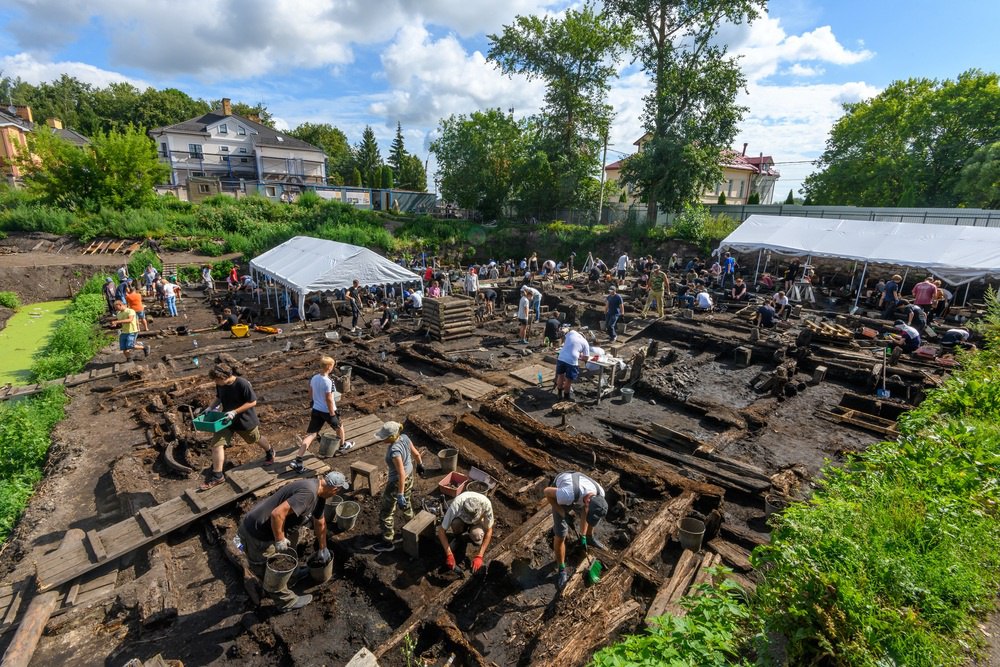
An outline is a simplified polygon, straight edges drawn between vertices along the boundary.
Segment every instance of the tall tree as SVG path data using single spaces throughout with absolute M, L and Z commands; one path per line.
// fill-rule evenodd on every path
M 982 148 L 1000 140 L 1000 87 L 998 74 L 971 70 L 952 80 L 940 82 L 924 79 L 912 79 L 894 82 L 872 99 L 845 105 L 845 114 L 835 123 L 818 164 L 819 170 L 806 179 L 804 190 L 812 203 L 869 206 L 895 206 L 904 203 L 919 206 L 951 207 L 963 203 L 963 166 Z
M 390 148 L 390 152 L 388 162 L 396 174 L 400 174 L 402 170 L 404 159 L 407 154 L 405 148 L 404 140 L 401 127 L 401 123 L 397 121 L 397 128 L 395 137 Z
M 439 137 L 430 146 L 437 159 L 442 198 L 463 208 L 476 209 L 486 219 L 499 217 L 510 200 L 513 190 L 513 175 L 518 168 L 525 150 L 522 128 L 509 116 L 498 109 L 474 112 L 470 115 L 453 115 L 439 123 Z
M 968 206 L 996 209 L 1000 208 L 1000 140 L 981 148 L 972 155 L 963 168 L 957 186 L 957 192 L 961 199 L 961 203 Z
M 346 136 L 341 130 L 327 123 L 314 124 L 306 122 L 288 132 L 289 135 L 323 149 L 328 161 L 329 181 L 336 183 L 345 183 L 351 178 L 353 167 L 353 159 L 351 149 Z
M 380 151 L 374 132 L 370 126 L 366 126 L 360 142 L 355 148 L 353 154 L 355 164 L 365 179 L 365 185 L 372 188 L 380 187 L 380 171 L 383 162 Z
M 504 26 L 501 35 L 489 35 L 491 45 L 488 56 L 506 75 L 521 74 L 530 79 L 542 79 L 546 86 L 545 105 L 543 110 L 539 148 L 545 151 L 552 167 L 563 176 L 559 182 L 559 188 L 548 193 L 555 206 L 575 205 L 581 183 L 599 171 L 600 145 L 611 121 L 612 109 L 607 100 L 610 81 L 617 74 L 616 61 L 629 42 L 631 32 L 605 12 L 598 12 L 588 2 L 580 10 L 568 9 L 562 18 L 531 16 L 518 16 L 512 25 Z
M 785 205 L 794 205 L 795 203 L 794 194 L 793 189 L 790 189 L 788 194 L 784 202 Z
M 728 148 L 736 134 L 738 124 L 746 110 L 735 103 L 736 94 L 746 84 L 735 60 L 717 40 L 719 26 L 724 23 L 737 24 L 754 20 L 766 6 L 766 0 L 605 0 L 608 9 L 635 28 L 634 54 L 651 80 L 652 89 L 645 98 L 644 125 L 647 132 L 641 151 L 624 162 L 621 179 L 642 191 L 647 201 L 649 218 L 655 216 L 658 205 L 668 211 L 679 212 L 685 204 L 696 201 L 702 192 L 718 182 L 721 175 L 719 164 L 720 151 Z
M 410 190 L 420 192 L 426 192 L 427 186 L 427 177 L 424 163 L 416 156 L 408 153 L 404 156 L 401 168 L 397 180 L 397 188 L 404 190 Z

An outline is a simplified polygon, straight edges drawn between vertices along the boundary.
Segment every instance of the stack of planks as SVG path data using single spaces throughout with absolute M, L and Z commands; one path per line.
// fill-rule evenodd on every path
M 429 335 L 437 341 L 447 341 L 470 336 L 475 328 L 473 320 L 473 303 L 471 299 L 455 297 L 446 297 L 442 298 L 425 298 L 423 302 L 423 317 L 428 329 Z

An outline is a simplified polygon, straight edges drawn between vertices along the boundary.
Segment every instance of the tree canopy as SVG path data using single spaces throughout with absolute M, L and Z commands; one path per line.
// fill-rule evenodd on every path
M 351 149 L 346 136 L 341 130 L 327 123 L 316 124 L 307 122 L 289 131 L 289 135 L 311 144 L 322 149 L 328 158 L 328 181 L 337 184 L 343 184 L 349 181 L 353 172 L 353 158 Z
M 844 106 L 845 114 L 835 123 L 818 164 L 819 170 L 805 179 L 804 190 L 811 204 L 871 206 L 922 206 L 939 207 L 995 205 L 998 197 L 989 187 L 990 146 L 1000 141 L 1000 87 L 997 74 L 971 69 L 953 80 L 912 79 L 894 82 L 872 99 Z

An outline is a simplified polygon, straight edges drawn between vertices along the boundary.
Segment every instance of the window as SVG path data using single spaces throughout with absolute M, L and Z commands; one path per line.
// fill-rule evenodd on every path
M 220 152 L 229 152 L 230 150 L 231 149 L 227 146 L 220 146 Z
M 201 159 L 203 153 L 202 146 L 198 144 L 189 144 L 189 157 L 196 159 Z
M 237 126 L 237 134 L 241 136 L 245 136 L 246 132 L 245 128 L 241 126 Z
M 169 157 L 169 155 L 168 146 L 166 142 L 161 142 L 160 147 L 161 145 L 161 155 L 165 157 Z
M 265 189 L 265 195 L 269 197 L 273 197 L 277 196 L 276 187 L 274 186 L 266 186 Z
M 228 129 L 227 124 L 223 123 L 218 128 L 218 134 L 223 135 L 228 134 Z
M 734 183 L 733 179 L 729 179 L 728 182 L 728 187 L 727 196 L 732 196 L 733 192 Z
M 240 158 L 240 162 L 243 163 L 247 163 L 249 162 L 248 158 Z
M 238 151 L 242 154 L 246 154 L 248 151 L 249 150 L 245 147 L 241 147 Z
M 198 184 L 198 190 L 199 194 L 211 194 L 211 189 L 210 185 L 206 184 Z
M 742 180 L 740 180 L 739 185 L 739 197 L 742 198 L 744 194 L 744 190 L 745 182 Z

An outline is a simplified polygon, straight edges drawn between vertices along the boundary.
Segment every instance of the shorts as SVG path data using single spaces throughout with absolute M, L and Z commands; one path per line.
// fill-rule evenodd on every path
M 555 537 L 561 538 L 565 538 L 568 532 L 569 525 L 565 517 L 554 508 L 552 509 L 553 527 L 553 533 Z
M 568 380 L 575 381 L 579 375 L 579 366 L 575 364 L 571 364 L 558 360 L 557 359 L 556 368 L 556 376 L 565 375 Z
M 319 432 L 324 424 L 328 424 L 332 429 L 339 429 L 341 425 L 339 417 L 339 411 L 335 411 L 333 414 L 314 409 L 311 410 L 310 421 L 307 430 L 307 434 L 314 434 Z
M 518 318 L 518 322 L 522 325 L 528 325 L 530 320 L 522 318 Z
M 625 278 L 626 274 L 626 270 L 618 270 L 617 272 L 617 276 L 620 280 Z
M 235 430 L 231 428 L 226 428 L 216 433 L 210 441 L 209 446 L 216 447 L 222 440 L 226 446 L 230 446 L 234 433 L 240 435 L 241 439 L 248 444 L 255 444 L 259 442 L 261 438 L 259 427 L 255 426 L 254 428 L 248 431 L 240 430 Z
M 119 349 L 122 351 L 127 351 L 135 348 L 137 333 L 119 333 Z
M 144 310 L 140 311 L 136 311 L 136 313 L 137 319 L 141 320 L 145 320 L 146 319 L 146 315 Z

